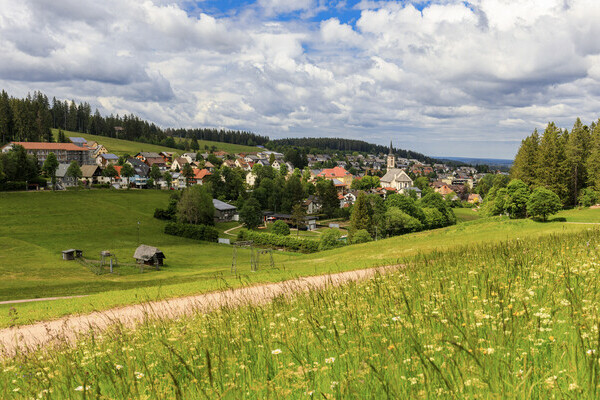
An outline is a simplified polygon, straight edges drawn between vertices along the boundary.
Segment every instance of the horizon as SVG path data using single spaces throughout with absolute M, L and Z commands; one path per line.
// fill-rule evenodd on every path
M 522 140 L 535 129 L 542 130 L 549 121 L 569 130 L 578 116 L 586 125 L 598 119 L 598 100 L 600 46 L 594 40 L 600 29 L 594 22 L 600 15 L 600 5 L 589 0 L 553 0 L 539 4 L 501 0 L 454 1 L 280 0 L 233 1 L 112 1 L 94 4 L 5 2 L 0 13 L 0 47 L 5 55 L 0 71 L 0 86 L 17 98 L 39 89 L 50 97 L 87 102 L 104 115 L 132 113 L 163 128 L 195 127 L 251 131 L 275 139 L 290 137 L 338 137 L 385 145 L 391 140 L 400 148 L 431 156 L 444 153 L 446 157 L 513 159 Z

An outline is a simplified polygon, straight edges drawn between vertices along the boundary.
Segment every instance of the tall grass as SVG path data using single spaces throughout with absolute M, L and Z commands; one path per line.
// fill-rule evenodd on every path
M 270 303 L 221 310 L 175 320 L 150 320 L 133 330 L 119 325 L 110 330 L 81 337 L 77 346 L 62 345 L 13 357 L 0 364 L 0 398 L 141 398 L 145 399 L 246 398 L 551 398 L 599 398 L 600 328 L 598 269 L 600 242 L 597 229 L 579 233 L 558 234 L 532 240 L 511 240 L 500 243 L 467 246 L 451 251 L 420 253 L 403 260 L 404 268 L 363 282 L 281 297 Z

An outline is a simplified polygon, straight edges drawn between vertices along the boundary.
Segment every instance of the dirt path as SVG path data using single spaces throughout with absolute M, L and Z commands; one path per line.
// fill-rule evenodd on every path
M 25 299 L 18 300 L 0 301 L 0 305 L 8 304 L 29 303 L 29 302 L 48 301 L 65 299 L 78 298 L 86 297 L 89 295 L 78 295 L 76 296 L 54 297 L 43 298 Z
M 261 304 L 283 295 L 289 295 L 302 291 L 340 285 L 348 282 L 367 279 L 377 274 L 397 269 L 397 266 L 384 267 L 350 271 L 333 274 L 305 277 L 277 283 L 265 284 L 197 295 L 123 307 L 79 316 L 70 316 L 55 320 L 0 330 L 0 356 L 12 356 L 18 351 L 32 350 L 55 342 L 74 341 L 77 335 L 86 333 L 92 329 L 101 330 L 118 323 L 131 327 L 148 319 L 157 318 L 175 318 L 179 316 L 208 311 L 225 306 L 239 306 L 247 304 Z
M 225 229 L 224 234 L 232 236 L 236 236 L 234 234 L 230 233 L 232 231 L 236 229 L 238 229 L 242 227 L 243 225 L 240 224 L 240 225 L 234 227 L 226 230 Z

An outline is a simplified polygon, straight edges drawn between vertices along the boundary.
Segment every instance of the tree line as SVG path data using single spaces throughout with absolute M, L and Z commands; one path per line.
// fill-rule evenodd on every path
M 553 122 L 549 123 L 541 135 L 536 130 L 522 142 L 510 173 L 511 177 L 523 181 L 529 188 L 542 187 L 550 190 L 558 195 L 563 205 L 572 206 L 586 202 L 596 191 L 600 190 L 600 124 L 596 121 L 587 126 L 583 124 L 578 117 L 571 131 L 559 128 Z
M 83 102 L 76 104 L 74 100 L 68 101 L 62 101 L 55 98 L 50 101 L 46 95 L 38 91 L 23 98 L 12 97 L 3 89 L 0 93 L 0 144 L 16 141 L 38 141 L 53 142 L 64 138 L 54 138 L 52 134 L 52 128 L 56 129 L 97 135 L 146 143 L 157 144 L 174 148 L 180 147 L 184 149 L 185 144 L 176 143 L 173 137 L 201 140 L 205 140 L 253 146 L 268 143 L 268 137 L 242 131 L 207 129 L 162 129 L 154 124 L 131 114 L 122 116 L 118 115 L 102 116 L 97 108 L 94 113 L 89 103 Z
M 327 152 L 339 151 L 344 152 L 358 152 L 376 154 L 383 153 L 385 154 L 389 152 L 389 147 L 370 143 L 360 140 L 337 138 L 306 138 L 289 138 L 272 140 L 268 143 L 267 147 L 274 149 L 284 149 L 290 147 L 302 148 L 305 152 L 316 153 L 324 151 Z M 399 157 L 418 160 L 425 163 L 434 163 L 438 160 L 426 156 L 417 152 L 394 148 L 393 153 Z

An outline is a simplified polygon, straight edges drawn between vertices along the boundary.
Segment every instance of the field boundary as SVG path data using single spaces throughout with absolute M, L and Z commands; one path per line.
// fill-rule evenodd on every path
M 173 319 L 181 316 L 207 312 L 224 307 L 237 307 L 247 305 L 263 304 L 281 296 L 289 296 L 300 292 L 342 285 L 349 282 L 365 280 L 377 275 L 397 270 L 401 265 L 384 266 L 329 274 L 301 277 L 276 283 L 262 284 L 233 289 L 140 304 L 117 308 L 81 315 L 64 317 L 56 320 L 40 322 L 34 324 L 2 329 L 0 331 L 0 357 L 11 357 L 19 353 L 68 343 L 73 344 L 79 336 L 94 331 L 101 331 L 115 325 L 121 325 L 132 328 L 138 324 L 151 319 Z

